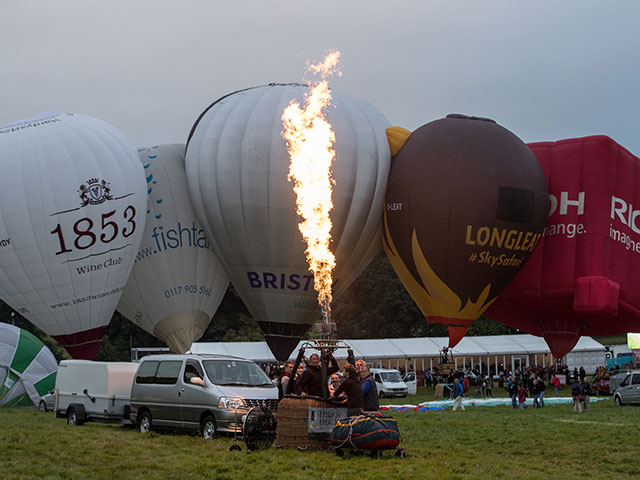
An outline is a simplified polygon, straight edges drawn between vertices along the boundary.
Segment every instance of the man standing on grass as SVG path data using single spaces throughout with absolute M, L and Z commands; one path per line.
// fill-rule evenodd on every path
M 453 405 L 453 412 L 459 408 L 460 408 L 464 411 L 465 409 L 462 403 L 462 399 L 464 391 L 463 387 L 460 383 L 459 379 L 455 377 L 454 382 L 454 386 L 452 391 Z
M 572 386 L 573 410 L 577 413 L 582 413 L 581 398 L 582 392 L 582 388 L 579 382 L 579 379 L 576 375 L 574 378 L 574 382 Z
M 509 386 L 508 392 L 512 401 L 512 407 L 515 409 L 519 408 L 518 407 L 518 384 L 512 379 Z

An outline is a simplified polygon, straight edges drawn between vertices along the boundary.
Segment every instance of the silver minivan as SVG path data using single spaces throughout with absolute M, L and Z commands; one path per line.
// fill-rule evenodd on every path
M 133 382 L 131 394 L 131 420 L 143 434 L 155 427 L 199 431 L 204 438 L 213 438 L 217 432 L 241 432 L 243 416 L 253 407 L 265 406 L 273 411 L 277 410 L 278 390 L 257 364 L 250 360 L 232 356 L 214 355 L 149 355 L 142 359 Z
M 616 405 L 633 404 L 640 404 L 640 370 L 636 370 L 629 372 L 614 393 L 614 400 Z

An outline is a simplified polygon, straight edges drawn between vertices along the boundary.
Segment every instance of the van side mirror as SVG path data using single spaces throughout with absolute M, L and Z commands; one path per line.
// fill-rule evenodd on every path
M 204 387 L 204 382 L 202 378 L 198 377 L 193 377 L 190 379 L 190 383 L 192 384 L 199 385 L 203 387 Z

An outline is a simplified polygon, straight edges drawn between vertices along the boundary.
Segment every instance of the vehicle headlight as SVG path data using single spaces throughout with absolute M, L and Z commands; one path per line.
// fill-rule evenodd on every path
M 245 408 L 245 403 L 243 399 L 239 397 L 221 397 L 218 402 L 218 408 L 236 409 L 240 409 Z

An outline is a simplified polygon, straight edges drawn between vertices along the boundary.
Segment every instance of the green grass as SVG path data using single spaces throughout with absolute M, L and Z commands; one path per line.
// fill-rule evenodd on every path
M 635 434 L 640 418 L 640 407 L 615 407 L 610 399 L 592 404 L 590 413 L 574 414 L 570 405 L 548 406 L 544 409 L 514 410 L 510 407 L 469 407 L 464 411 L 440 411 L 395 413 L 407 452 L 405 460 L 386 454 L 381 460 L 347 455 L 340 458 L 329 452 L 304 452 L 275 449 L 252 453 L 227 451 L 233 438 L 224 437 L 208 442 L 196 436 L 174 433 L 152 433 L 146 436 L 126 427 L 90 424 L 79 427 L 67 426 L 65 421 L 32 409 L 0 409 L 0 479 L 197 479 L 351 479 L 447 479 L 476 478 L 480 479 L 617 478 L 637 478 L 640 473 L 637 457 L 640 450 L 640 437 Z M 430 389 L 420 389 L 419 395 L 383 403 L 416 403 L 434 398 Z

